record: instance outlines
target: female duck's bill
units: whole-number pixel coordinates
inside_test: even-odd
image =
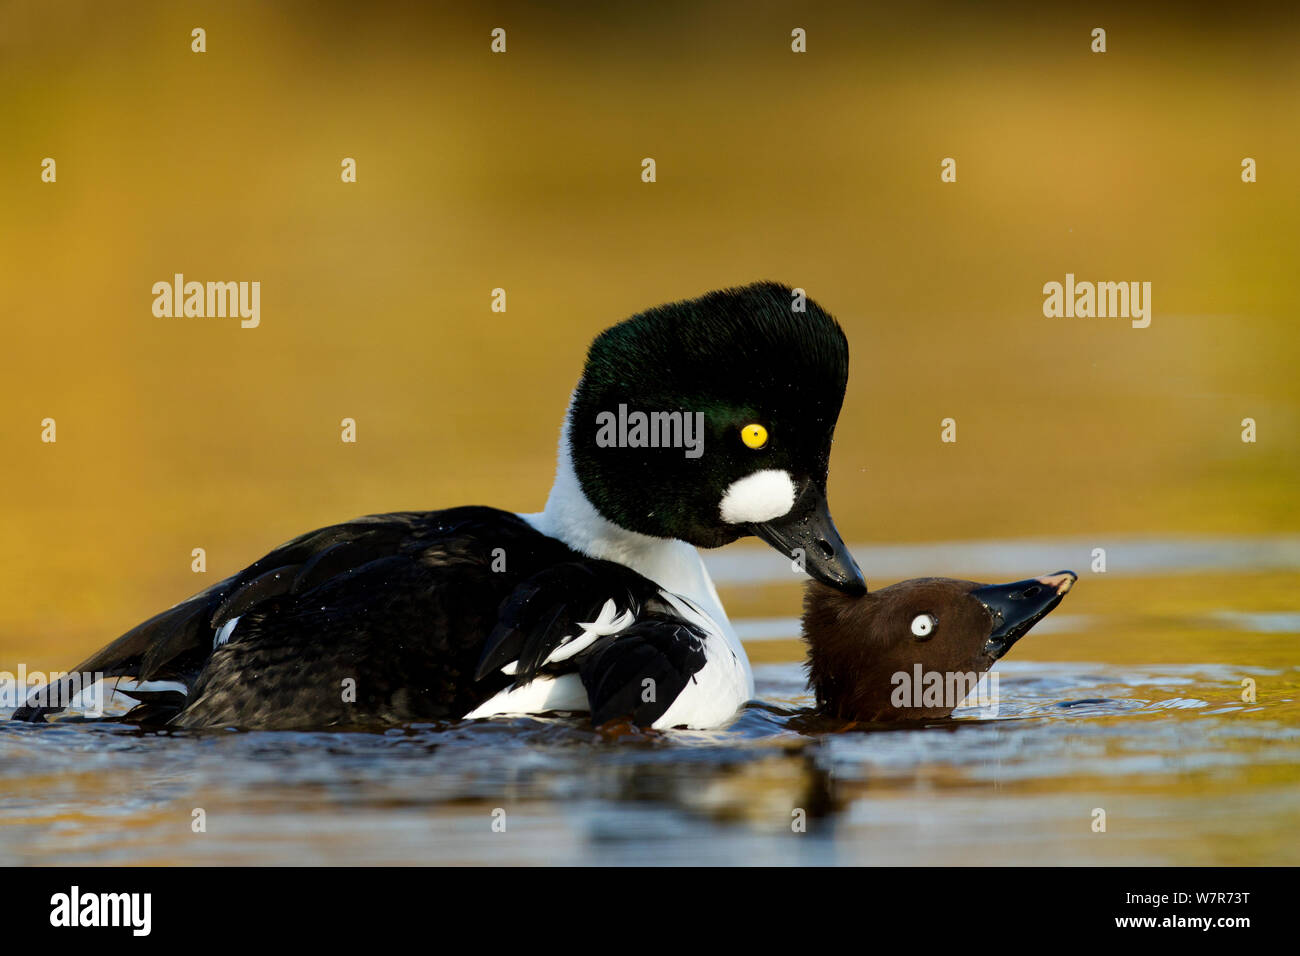
[[[806,591],[802,634],[808,646],[807,671],[821,714],[859,722],[929,719],[947,717],[963,698],[980,677],[1040,620],[1053,610],[1078,579],[1074,572],[1064,571],[1007,584],[989,585],[944,578],[912,579],[857,597],[814,581]],[[923,693],[941,687],[941,694]]]

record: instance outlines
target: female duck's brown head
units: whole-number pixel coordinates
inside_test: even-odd
[[[903,689],[920,675],[939,674],[944,687],[962,687],[960,678],[986,673],[1027,630],[1057,606],[1078,577],[1070,570],[998,586],[943,578],[912,579],[856,597],[813,581],[806,590],[802,633],[808,645],[807,670],[820,713],[857,722],[947,717],[961,699],[918,697]]]

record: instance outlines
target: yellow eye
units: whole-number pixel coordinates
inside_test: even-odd
[[[746,446],[752,449],[760,449],[767,443],[768,437],[768,433],[765,427],[760,424],[754,423],[742,427],[741,436],[742,440]]]

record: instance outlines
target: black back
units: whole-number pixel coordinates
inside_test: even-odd
[[[622,565],[586,558],[507,512],[480,506],[377,515],[311,532],[283,545],[244,570],[132,629],[74,669],[148,681],[180,681],[189,691],[130,691],[141,702],[124,720],[181,727],[302,728],[387,725],[412,721],[460,718],[500,691],[542,677],[577,672],[590,691],[597,721],[624,717],[646,726],[659,716],[702,663],[702,634],[684,622],[659,597],[658,586]],[[626,632],[601,638],[563,663],[546,663],[548,657],[595,619],[608,599],[638,618]],[[633,693],[645,675],[662,682],[662,702],[645,705]],[[38,721],[56,708],[31,705],[16,710],[14,719]],[[239,618],[228,641],[213,647],[222,626]],[[500,672],[510,662],[518,662],[515,675]]]

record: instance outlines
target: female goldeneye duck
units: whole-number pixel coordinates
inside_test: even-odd
[[[1063,571],[1009,584],[989,585],[944,578],[912,579],[862,595],[848,595],[817,583],[810,583],[805,594],[803,637],[807,645],[806,667],[819,714],[859,722],[930,719],[949,716],[960,700],[930,699],[909,691],[918,676],[939,675],[947,688],[950,678],[969,678],[984,674],[1030,629],[1059,604],[1078,578],[1072,571]]]
[[[125,719],[181,727],[309,728],[557,711],[629,716],[643,726],[723,726],[754,693],[750,666],[696,549],[755,535],[803,563],[812,577],[851,594],[866,586],[831,519],[825,496],[831,442],[848,375],[848,345],[839,324],[815,303],[779,284],[762,283],[651,309],[606,330],[592,344],[562,426],[556,478],[543,512],[521,515],[481,506],[371,516],[304,534],[201,593],[137,626],[80,664],[74,673],[102,673],[139,704]],[[18,719],[40,720],[63,702],[48,689],[14,713]]]

